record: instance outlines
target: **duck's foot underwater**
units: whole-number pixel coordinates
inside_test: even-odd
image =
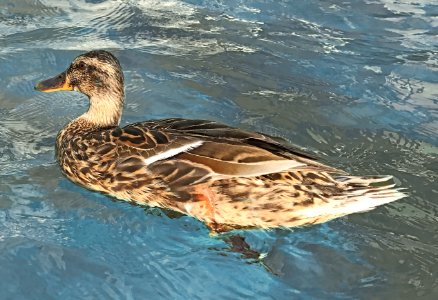
[[[242,254],[244,258],[258,260],[261,258],[261,253],[255,250],[251,249],[250,245],[245,241],[245,238],[237,234],[235,235],[231,235],[223,238],[223,239],[230,247],[230,251]]]

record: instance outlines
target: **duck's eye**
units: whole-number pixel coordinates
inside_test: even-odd
[[[87,65],[83,62],[79,62],[78,67],[77,65],[78,69],[83,70],[85,70],[86,66]]]

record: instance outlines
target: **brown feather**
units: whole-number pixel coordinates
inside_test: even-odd
[[[212,230],[227,230],[235,228],[259,227],[266,228],[300,226],[318,223],[351,213],[370,210],[378,206],[406,196],[387,182],[391,177],[363,177],[347,176],[344,172],[316,161],[315,157],[294,146],[280,144],[271,137],[234,128],[213,121],[201,120],[169,119],[140,122],[122,128],[118,126],[124,101],[123,74],[116,58],[107,51],[93,51],[77,57],[63,76],[66,81],[62,86],[79,90],[90,98],[90,107],[87,113],[69,123],[58,135],[56,143],[56,156],[63,173],[74,182],[92,190],[102,192],[117,198],[142,204],[167,208],[193,216],[207,223]],[[37,86],[49,89],[46,82]]]

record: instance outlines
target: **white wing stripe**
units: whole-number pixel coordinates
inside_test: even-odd
[[[145,164],[149,165],[157,161],[166,159],[172,157],[176,155],[190,150],[198,147],[202,145],[204,141],[196,141],[196,142],[189,144],[176,148],[168,150],[152,156],[144,160]]]

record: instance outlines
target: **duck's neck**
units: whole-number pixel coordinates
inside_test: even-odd
[[[118,126],[120,121],[123,108],[124,98],[124,94],[111,93],[111,94],[100,95],[98,96],[93,96],[89,98],[90,104],[88,111],[78,118],[80,120],[84,120],[92,124],[96,127],[105,127]]]

